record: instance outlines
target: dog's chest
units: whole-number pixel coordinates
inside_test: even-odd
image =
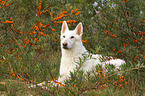
[[[69,73],[71,71],[72,73],[75,68],[77,64],[76,62],[75,64],[74,58],[62,58],[61,61],[61,70],[64,72]]]

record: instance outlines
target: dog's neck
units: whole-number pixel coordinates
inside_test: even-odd
[[[62,57],[66,57],[65,58],[77,56],[80,54],[85,53],[83,52],[87,52],[86,48],[84,47],[81,41],[80,42],[76,42],[73,48],[69,49],[63,49],[62,47],[61,51],[62,49]]]

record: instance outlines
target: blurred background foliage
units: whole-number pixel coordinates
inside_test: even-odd
[[[62,23],[65,19],[69,25],[69,29],[73,30],[78,23],[81,22],[83,23],[83,42],[85,47],[91,52],[97,54],[101,54],[105,56],[112,56],[116,58],[120,58],[125,60],[126,64],[123,69],[126,70],[135,68],[140,67],[134,71],[130,71],[125,75],[129,83],[125,88],[133,92],[127,93],[131,95],[134,91],[137,94],[143,94],[145,89],[144,85],[145,75],[145,70],[144,66],[145,60],[145,4],[144,0],[41,0],[43,1],[37,0],[0,0],[0,64],[0,77],[2,82],[9,82],[9,80],[13,80],[17,79],[7,74],[15,73],[21,75],[26,78],[34,82],[40,82],[50,80],[54,78],[58,78],[60,59],[61,55],[60,46],[60,32]],[[4,90],[6,94],[10,94],[13,88],[8,88],[6,89],[2,87],[1,90]],[[105,94],[111,94],[112,90],[117,90],[113,87],[110,89],[105,89],[107,90]],[[70,86],[66,85],[71,90],[70,94],[72,95],[74,90],[74,85]],[[91,91],[87,94],[102,94]],[[68,94],[68,91],[64,90],[59,93]],[[113,93],[116,94],[120,92],[124,92],[124,88],[123,91],[118,91]],[[88,80],[88,85],[90,82],[94,83],[96,79],[95,78],[94,82]],[[77,88],[78,94],[81,88]],[[137,84],[130,83],[134,81]],[[130,86],[134,86],[131,90]],[[139,91],[134,90],[135,87]],[[82,86],[86,86],[83,83]],[[139,86],[143,86],[140,89]]]

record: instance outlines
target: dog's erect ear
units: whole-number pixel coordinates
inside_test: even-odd
[[[83,33],[83,27],[81,21],[76,27],[75,30],[76,32],[80,37]]]
[[[63,21],[61,32],[61,34],[65,32],[67,29],[68,31],[68,26],[66,21]]]

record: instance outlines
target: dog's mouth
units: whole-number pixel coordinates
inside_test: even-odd
[[[66,46],[63,46],[63,49],[70,49]]]

